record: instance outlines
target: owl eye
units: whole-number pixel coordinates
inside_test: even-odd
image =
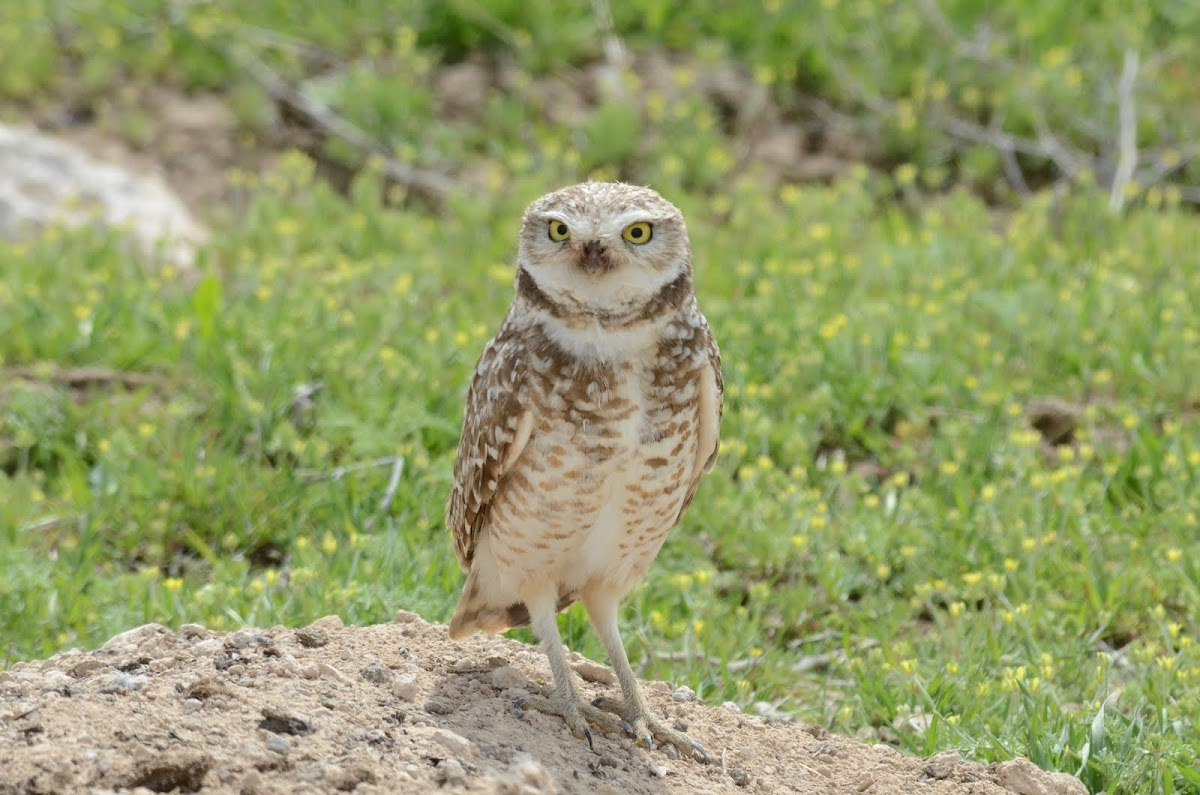
[[[548,233],[551,240],[557,242],[561,242],[570,238],[570,229],[564,222],[553,219],[549,221]]]
[[[636,245],[644,244],[650,241],[652,237],[652,224],[645,222],[638,222],[626,227],[622,235],[625,240]]]

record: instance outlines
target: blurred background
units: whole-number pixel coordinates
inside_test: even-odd
[[[683,209],[693,238],[699,298],[723,348],[728,399],[721,462],[623,616],[632,657],[643,676],[690,684],[705,700],[808,721],[922,754],[953,747],[984,762],[1020,755],[1079,776],[1095,791],[1172,792],[1200,788],[1200,656],[1192,640],[1200,626],[1200,225],[1200,4],[1186,0],[1113,3],[838,0],[742,4],[656,0],[565,2],[6,0],[0,22],[0,634],[11,659],[36,658],[150,621],[232,627],[305,622],[332,612],[356,623],[386,621],[398,607],[446,621],[462,581],[441,519],[469,372],[510,302],[516,232],[524,205],[549,190],[588,178],[649,183]],[[561,617],[569,646],[602,658],[580,610]]]

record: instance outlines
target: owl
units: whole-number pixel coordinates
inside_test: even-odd
[[[619,602],[640,582],[717,458],[723,401],[723,381],[718,347],[695,297],[689,239],[682,212],[652,189],[625,184],[590,182],[560,189],[530,204],[520,230],[514,300],[497,334],[483,350],[470,385],[446,518],[466,581],[448,630],[451,638],[530,625],[549,660],[555,686],[548,697],[531,696],[521,706],[562,717],[570,731],[593,746],[592,727],[608,732],[627,731],[651,749],[657,741],[706,762],[704,748],[647,710],[618,631]],[[619,680],[623,698],[580,702],[556,623],[556,613],[581,600]]]

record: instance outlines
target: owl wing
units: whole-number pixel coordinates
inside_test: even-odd
[[[723,375],[719,350],[715,339],[705,321],[703,325],[703,339],[701,344],[706,362],[698,371],[699,384],[697,407],[699,425],[695,464],[692,470],[690,482],[676,519],[677,523],[694,498],[702,475],[709,472],[714,468],[718,455],[720,443],[720,430],[723,414]]]
[[[464,570],[469,570],[480,531],[487,518],[491,504],[506,474],[517,461],[529,440],[534,423],[525,382],[526,362],[507,323],[485,349],[478,363],[468,392],[465,416],[454,469],[454,481],[446,509],[446,523],[453,535],[456,557]]]

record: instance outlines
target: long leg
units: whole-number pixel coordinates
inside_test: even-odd
[[[587,588],[581,596],[598,636],[605,648],[620,684],[624,700],[620,703],[601,697],[592,703],[599,708],[618,714],[632,727],[635,737],[649,748],[653,748],[653,739],[672,745],[684,756],[693,756],[707,764],[708,756],[703,747],[686,734],[675,729],[651,714],[646,707],[619,632],[618,617],[619,597],[613,592],[605,589]]]
[[[571,673],[556,622],[556,601],[554,593],[537,595],[535,599],[525,601],[530,613],[532,629],[538,637],[549,662],[554,681],[554,689],[549,697],[530,696],[522,701],[518,706],[562,717],[570,730],[576,737],[587,740],[590,748],[594,748],[593,737],[587,721],[606,731],[620,731],[625,727],[611,715],[590,704],[581,703],[571,679]]]

